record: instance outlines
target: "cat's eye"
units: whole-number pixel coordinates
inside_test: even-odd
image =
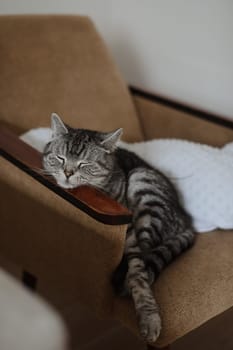
[[[58,155],[56,157],[64,166],[65,161],[65,157]]]

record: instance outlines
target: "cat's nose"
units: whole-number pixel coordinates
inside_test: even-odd
[[[64,172],[65,175],[67,179],[74,174],[73,170],[69,170],[65,169]]]

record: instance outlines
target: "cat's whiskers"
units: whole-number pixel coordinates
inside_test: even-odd
[[[39,174],[53,177],[55,175],[59,173],[54,171],[52,172],[48,170],[38,168],[34,168],[31,170],[33,170],[39,173]]]
[[[192,172],[191,174],[183,176],[168,176],[167,174],[167,177],[171,180],[176,181],[181,180],[185,180],[190,178],[193,177],[194,174]]]

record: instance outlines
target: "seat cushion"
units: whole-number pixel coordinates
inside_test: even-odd
[[[180,337],[191,331],[215,316],[233,306],[233,231],[215,231],[209,233],[199,234],[196,243],[193,248],[181,256],[162,273],[154,286],[155,295],[160,306],[163,325],[162,333],[156,345],[160,347],[170,344]],[[115,319],[120,319],[123,323],[137,333],[137,328],[135,314],[132,302],[127,299],[115,298],[114,313]]]
[[[106,131],[123,126],[125,138],[130,141],[143,139],[136,112],[128,90],[107,49],[89,18],[78,16],[0,16],[0,43],[1,51],[0,74],[0,118],[5,121],[23,131],[37,126],[48,126],[51,112],[56,112],[62,116],[66,122],[75,127],[88,128]]]

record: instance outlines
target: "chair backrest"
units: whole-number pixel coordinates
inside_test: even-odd
[[[0,119],[14,126],[22,131],[35,127],[49,125],[51,112],[56,112],[62,116],[65,121],[72,126],[77,127],[108,131],[118,127],[123,127],[126,140],[133,141],[143,139],[136,111],[126,85],[114,64],[105,45],[96,30],[90,19],[80,16],[59,16],[41,15],[39,16],[0,16],[0,23]]]

